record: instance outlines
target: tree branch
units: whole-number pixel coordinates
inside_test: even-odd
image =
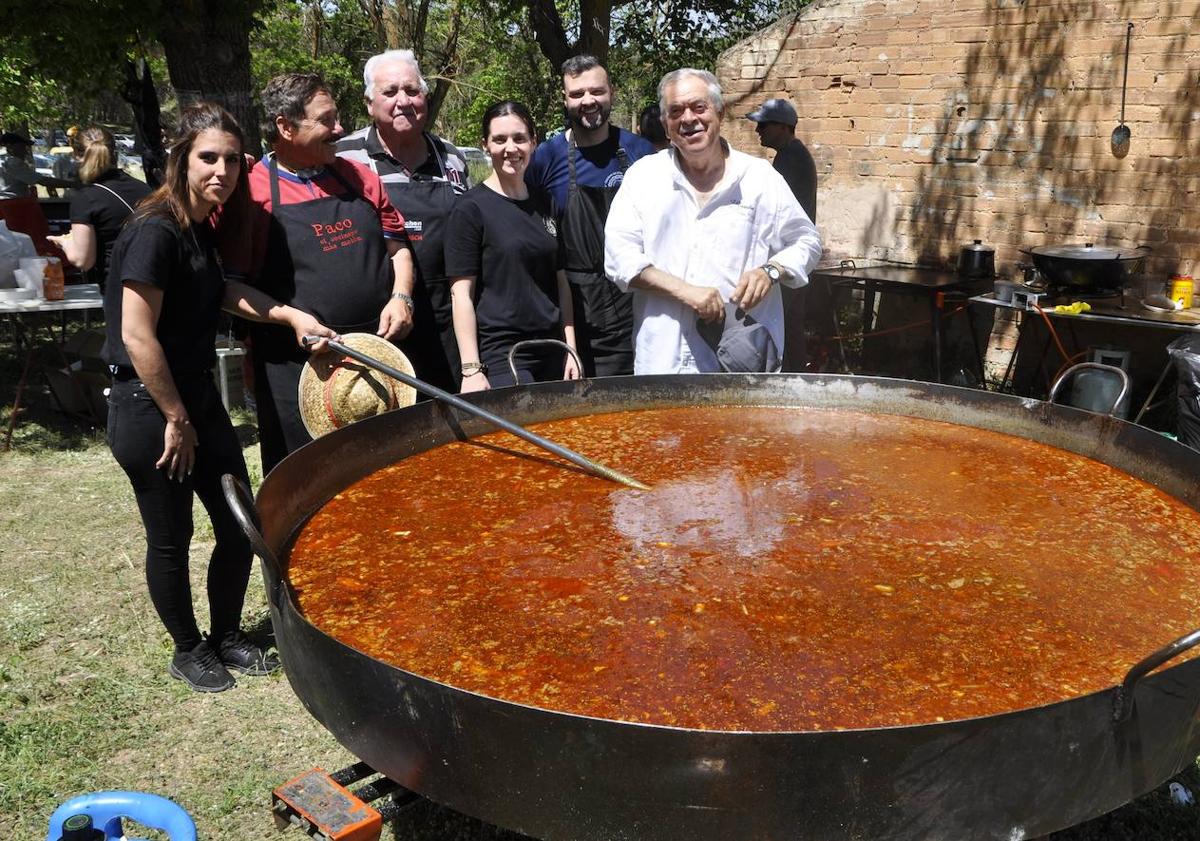
[[[535,38],[541,51],[550,62],[556,71],[573,51],[554,0],[530,0],[528,8],[529,23],[534,32]]]

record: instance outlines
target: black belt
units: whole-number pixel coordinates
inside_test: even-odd
[[[134,367],[124,365],[110,364],[107,369],[115,382],[126,382],[134,380],[141,380]],[[189,372],[171,371],[171,377],[178,384],[185,382],[193,382],[211,377],[211,371],[204,370],[202,371]]]

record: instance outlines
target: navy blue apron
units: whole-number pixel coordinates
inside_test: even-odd
[[[411,333],[398,343],[412,363],[417,376],[452,393],[457,393],[461,381],[459,353],[453,331],[449,283],[445,275],[444,242],[447,221],[457,198],[452,184],[447,180],[444,160],[439,141],[427,139],[431,154],[438,163],[443,179],[439,180],[412,174],[408,183],[385,183],[389,198],[405,220],[414,260],[414,325]]]
[[[633,373],[633,322],[632,295],[623,292],[604,274],[604,227],[612,201],[620,185],[609,187],[592,187],[578,184],[576,172],[577,145],[572,134],[568,146],[568,192],[560,226],[564,246],[567,278],[570,284],[575,312],[576,338],[585,376],[613,376]],[[622,173],[629,167],[626,151],[618,145],[616,154]],[[612,127],[612,132],[619,142],[619,131]]]

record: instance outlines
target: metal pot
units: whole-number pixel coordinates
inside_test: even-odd
[[[301,614],[285,572],[291,539],[310,514],[350,484],[388,464],[446,442],[490,431],[484,423],[428,402],[348,426],[295,451],[268,476],[257,497],[262,537],[253,523],[253,504],[227,480],[227,496],[261,557],[277,642],[292,687],[305,706],[347,749],[399,783],[445,805],[507,828],[545,839],[671,841],[740,838],[1007,839],[1039,836],[1111,810],[1162,783],[1200,755],[1200,658],[1149,671],[1200,640],[1200,633],[1182,638],[1131,669],[1123,685],[1062,702],[979,718],[921,725],[831,732],[715,732],[611,721],[519,705],[437,683],[371,658],[317,629]],[[1142,427],[1078,410],[993,393],[904,381],[865,378],[759,374],[648,376],[551,383],[479,393],[470,399],[519,423],[642,408],[703,404],[810,406],[922,417],[1023,436],[1111,464],[1200,509],[1200,454]]]
[[[1107,293],[1119,291],[1132,276],[1140,272],[1144,259],[1151,251],[1147,246],[1141,246],[1130,249],[1119,249],[1088,244],[1082,245],[1049,245],[1036,247],[1024,252],[1031,255],[1035,266],[1046,279],[1049,287],[1078,292]]]
[[[981,240],[976,239],[973,243],[961,247],[957,267],[957,274],[966,278],[991,278],[995,276],[995,252],[992,247],[983,245]]]

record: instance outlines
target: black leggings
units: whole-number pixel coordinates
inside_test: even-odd
[[[130,479],[146,532],[146,576],[152,603],[178,650],[191,650],[202,640],[193,611],[188,559],[193,529],[193,494],[200,497],[214,528],[215,544],[208,566],[207,587],[211,618],[211,633],[215,639],[238,628],[252,564],[252,550],[223,497],[220,479],[227,472],[250,484],[241,448],[211,376],[205,375],[192,378],[177,378],[176,384],[198,437],[193,472],[181,482],[169,479],[166,470],[154,466],[164,450],[165,419],[141,380],[114,381],[108,400],[107,440],[116,459]]]

